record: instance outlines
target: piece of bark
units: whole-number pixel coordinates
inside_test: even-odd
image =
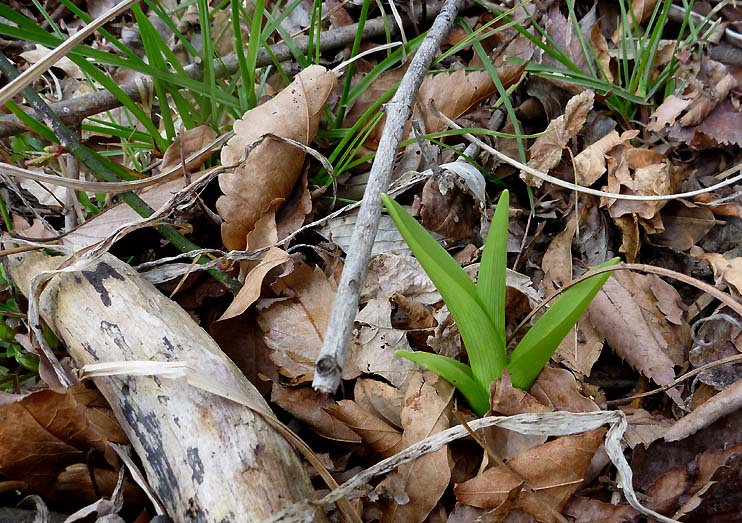
[[[107,399],[143,464],[150,485],[171,518],[179,522],[259,522],[294,503],[315,498],[307,473],[298,456],[286,440],[259,415],[244,406],[192,386],[184,381],[151,377],[124,376],[95,378],[95,383]],[[269,412],[270,408],[258,392],[204,330],[178,305],[164,296],[130,267],[113,256],[106,255],[82,271],[57,274],[51,279],[40,297],[39,314],[66,344],[70,355],[79,367],[89,363],[139,360],[158,361],[188,361],[218,383],[251,400],[256,405]],[[10,275],[23,293],[28,295],[31,278],[40,271],[57,268],[64,258],[54,258],[38,253],[27,253],[8,257]],[[324,513],[315,516],[325,522]]]

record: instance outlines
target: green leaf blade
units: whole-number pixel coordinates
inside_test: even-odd
[[[508,225],[509,219],[509,192],[504,190],[498,202],[483,250],[478,279],[476,287],[478,297],[494,326],[501,341],[496,347],[505,349],[505,334],[506,281]],[[503,358],[507,357],[503,353]]]
[[[583,314],[595,296],[610,277],[612,273],[606,272],[591,277],[575,285],[564,292],[549,309],[531,328],[518,345],[511,355],[507,368],[514,386],[523,390],[528,390],[550,358],[562,340]],[[600,268],[614,265],[619,262],[619,258],[614,258],[596,267]]]
[[[448,357],[430,353],[399,350],[395,354],[419,365],[437,374],[453,385],[462,393],[478,416],[484,416],[490,408],[489,401],[489,389],[482,386],[474,377],[470,368],[464,364]]]
[[[466,347],[474,377],[487,390],[492,380],[499,378],[507,362],[505,348],[492,322],[478,300],[476,286],[463,269],[427,231],[398,204],[386,195],[382,193],[382,199],[392,219],[415,256],[442,296],[456,322]]]

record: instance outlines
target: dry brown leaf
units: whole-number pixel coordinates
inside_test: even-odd
[[[647,126],[648,130],[656,132],[660,131],[667,125],[672,126],[680,114],[691,104],[693,100],[674,95],[670,95],[666,97],[661,105],[657,107],[650,117],[650,121]]]
[[[595,62],[602,78],[611,83],[613,82],[613,74],[610,66],[611,58],[607,41],[601,32],[599,24],[595,24],[590,31],[590,42],[592,43],[595,56]]]
[[[679,180],[676,179],[679,172],[658,152],[647,149],[634,148],[627,144],[623,146],[623,154],[617,157],[610,158],[608,164],[608,192],[643,195],[652,195],[671,194],[676,191]],[[602,199],[602,206],[608,207],[610,215],[615,219],[629,214],[633,214],[644,220],[640,223],[649,234],[661,233],[663,229],[661,221],[657,223],[651,221],[655,218],[659,219],[658,212],[666,205],[668,201],[645,201],[611,200]]]
[[[564,509],[563,513],[571,518],[574,523],[629,523],[636,520],[640,513],[627,504],[615,504],[603,502],[596,499],[592,499],[578,496],[571,499]]]
[[[677,325],[668,320],[662,310],[672,310],[681,302],[675,290],[653,291],[653,287],[669,286],[655,275],[642,275],[618,270],[606,283],[588,308],[586,316],[598,332],[616,352],[634,368],[660,385],[670,384],[675,378],[673,367],[684,360],[689,340],[689,330],[686,324]],[[667,393],[679,401],[678,392],[672,389]],[[657,303],[661,298],[664,304]]]
[[[641,241],[639,229],[639,220],[637,216],[633,215],[627,215],[612,219],[621,232],[622,242],[618,251],[625,254],[627,263],[636,263],[641,246]]]
[[[160,167],[160,171],[165,172],[176,166],[180,166],[184,159],[215,141],[218,135],[210,126],[202,125],[178,134],[178,135],[165,152]],[[187,163],[182,168],[189,173],[200,168],[211,155],[214,151],[208,151]]]
[[[654,236],[652,240],[661,245],[680,251],[687,251],[707,235],[716,224],[713,211],[707,207],[695,206],[680,199],[676,202],[671,202],[661,211],[662,222],[665,230],[661,234]]]
[[[396,471],[402,479],[409,502],[403,504],[389,503],[383,515],[382,522],[390,523],[401,521],[412,523],[422,523],[436,505],[448,486],[450,479],[449,449],[445,446],[437,451],[423,455],[412,462],[400,466]],[[403,428],[402,449],[449,427],[449,408],[453,392],[453,387],[435,374],[416,372],[411,378],[406,391],[401,416]]]
[[[600,355],[603,347],[603,338],[596,333],[589,321],[583,319],[574,327],[570,331],[561,342],[554,354],[554,359],[563,363],[571,369],[585,376],[589,375],[592,367]],[[573,216],[566,225],[565,230],[555,236],[544,255],[542,262],[542,267],[544,271],[544,287],[549,295],[552,294],[572,280],[572,244],[576,229],[576,221]]]
[[[615,130],[610,132],[586,148],[574,158],[575,183],[586,187],[591,185],[601,177],[606,171],[606,154],[618,145],[626,142],[638,136],[639,131],[633,130],[623,132],[620,136]]]
[[[352,400],[342,400],[325,408],[327,411],[349,427],[360,436],[364,443],[370,447],[378,454],[383,457],[388,457],[400,451],[404,448],[402,441],[402,433]]]
[[[309,387],[288,388],[273,382],[271,394],[271,401],[300,420],[309,425],[314,431],[322,436],[331,440],[349,443],[361,443],[361,438],[344,423],[333,416],[325,408],[336,403],[328,395],[318,394]]]
[[[312,211],[312,195],[308,189],[308,173],[306,169],[299,183],[295,186],[294,190],[286,202],[281,208],[276,216],[277,234],[277,238],[281,240],[297,230],[303,225],[306,218]]]
[[[364,373],[375,374],[383,377],[396,387],[403,387],[412,371],[417,368],[415,364],[405,359],[396,356],[395,351],[400,350],[411,350],[407,337],[407,332],[393,327],[391,321],[392,307],[388,299],[373,299],[357,314],[356,321],[360,326],[353,338],[346,361],[346,368],[352,368]]]
[[[576,334],[574,327],[560,343],[553,356],[553,359],[582,376],[589,376],[593,366],[600,356],[604,346],[604,339],[586,318],[582,318],[576,326],[577,332]]]
[[[443,121],[432,113],[430,106],[432,101],[438,110],[450,118],[457,118],[465,114],[481,101],[496,93],[496,88],[488,72],[484,71],[467,72],[463,68],[456,71],[426,76],[418,92],[414,114],[422,115],[425,131],[429,133],[440,131],[445,127]],[[344,121],[344,125],[349,126],[356,122],[382,95],[400,81],[406,70],[401,68],[383,73],[357,100]],[[505,88],[514,84],[520,77],[526,64],[533,54],[533,47],[525,37],[517,37],[503,52],[502,57],[517,57],[523,60],[518,65],[508,62],[496,63],[498,75]],[[385,120],[382,119],[363,144],[367,149],[375,150],[378,145]]]
[[[496,92],[496,88],[488,71],[465,72],[462,68],[456,71],[426,76],[419,90],[417,99],[419,106],[418,110],[422,112],[425,129],[428,133],[436,132],[445,128],[444,122],[430,111],[430,104],[434,103],[436,108],[450,118],[457,118],[468,112],[479,102],[491,96]],[[507,78],[503,78],[503,85],[511,85],[516,75],[511,73]]]
[[[3,443],[0,447],[0,470],[6,479],[24,482],[30,491],[44,495],[55,496],[55,492],[60,486],[58,477],[68,466],[87,463],[87,452],[94,448],[101,456],[108,456],[108,442],[124,443],[128,441],[105,401],[98,391],[84,386],[77,386],[67,389],[66,394],[44,389],[21,397],[3,393],[0,397],[0,437]]]
[[[507,462],[508,467],[526,480],[535,493],[529,492],[525,487],[518,496],[517,505],[542,522],[549,523],[556,521],[555,512],[560,512],[568,500],[581,484],[583,476],[602,441],[603,428],[577,435],[561,437],[519,454]],[[494,508],[504,501],[509,492],[521,484],[520,478],[514,476],[502,466],[492,468],[464,483],[456,485],[454,491],[458,502],[484,508]]]
[[[290,259],[289,255],[283,250],[272,246],[265,254],[260,262],[248,273],[242,286],[233,300],[218,321],[229,319],[240,315],[259,299],[263,281],[267,274],[273,269],[286,262]]]
[[[567,370],[546,366],[539,375],[537,379],[529,390],[529,394],[551,410],[574,412],[588,412],[600,410],[596,403],[580,393],[575,377]]]
[[[251,152],[246,161],[233,170],[219,174],[219,183],[224,195],[217,200],[217,210],[224,221],[222,225],[222,238],[225,246],[230,249],[244,249],[247,235],[273,200],[288,198],[301,172],[306,153],[293,146],[267,138]],[[297,75],[293,82],[271,100],[249,111],[233,124],[235,135],[222,150],[221,161],[224,166],[234,165],[242,160],[249,146],[264,134],[271,133],[308,145],[315,136],[323,107],[336,84],[335,75],[321,66],[312,65]]]
[[[475,227],[479,225],[479,217],[476,211],[475,203],[471,196],[454,185],[449,174],[445,172],[441,176],[428,179],[423,188],[419,210],[419,214],[426,229],[453,240],[462,240],[470,238]]]
[[[50,231],[45,227],[43,222],[37,218],[33,218],[31,223],[21,216],[14,213],[12,214],[13,226],[13,231],[18,234],[27,238],[42,239],[53,238],[57,235]]]
[[[276,290],[288,297],[281,299],[263,300],[258,302],[258,313],[257,320],[264,333],[265,344],[269,347],[271,360],[275,362],[281,374],[290,378],[292,385],[313,380],[314,364],[321,347],[336,289],[335,283],[327,278],[319,268],[313,269],[306,265],[297,265],[292,273],[282,278],[273,285]],[[344,379],[349,379],[350,366],[346,365],[343,374]]]
[[[742,445],[738,444],[724,449],[710,450],[697,454],[693,460],[687,461],[681,466],[670,469],[659,477],[646,491],[649,500],[654,502],[648,506],[661,513],[665,513],[676,519],[688,512],[692,511],[702,503],[702,498],[706,491],[715,483],[723,478],[716,473],[723,472],[723,468],[734,463],[733,474],[723,487],[733,498],[737,496],[739,491],[739,457],[742,452]],[[731,505],[732,511],[732,518],[707,519],[693,520],[691,521],[738,521],[739,509],[739,503],[733,500]],[[708,507],[708,513],[713,514],[718,510],[713,507]],[[717,481],[712,481],[715,476]]]
[[[538,413],[552,411],[549,407],[543,404],[525,391],[513,387],[508,372],[503,372],[502,379],[493,381],[490,388],[491,399],[490,400],[492,413],[510,416],[523,413]],[[491,427],[484,430],[487,445],[501,458],[507,460],[525,451],[543,443],[547,440],[547,436],[535,434],[525,434],[498,427]]]
[[[686,521],[701,521],[705,522],[720,521],[734,521],[740,519],[739,491],[739,479],[742,475],[742,449],[737,445],[736,451],[728,456],[722,464],[714,470],[712,475],[698,489],[694,495],[679,508],[673,516],[676,519]]]
[[[373,298],[388,298],[395,294],[400,294],[425,304],[434,304],[442,299],[434,285],[422,268],[416,258],[405,254],[381,253],[374,256],[370,259],[364,290],[361,297],[362,301],[367,301]]]
[[[734,289],[738,294],[742,294],[742,257],[736,257],[729,260],[722,255],[717,253],[704,253],[700,257],[707,261],[714,271],[715,277],[717,284],[723,281]]]
[[[63,56],[54,63],[54,67],[61,70],[72,79],[83,81],[86,80],[86,76],[82,71],[79,66],[72,61],[69,57]],[[23,52],[19,54],[29,65],[33,65],[42,60],[48,55],[52,53],[54,49],[50,49],[39,44],[36,44],[34,48]]]
[[[564,230],[557,234],[552,240],[543,257],[542,264],[542,268],[544,272],[544,286],[546,297],[552,295],[573,279],[572,268],[572,242],[576,231],[577,225],[574,216],[567,222]]]
[[[529,160],[527,165],[542,172],[547,173],[559,163],[564,149],[570,140],[582,129],[588,114],[592,109],[594,101],[594,93],[590,91],[583,91],[571,98],[567,104],[564,115],[560,116],[548,124],[544,135],[539,137],[529,149]],[[521,176],[530,186],[539,187],[544,181],[522,171]]]
[[[648,448],[651,443],[663,437],[668,428],[672,425],[672,421],[660,416],[654,416],[645,410],[627,407],[622,409],[626,414],[628,425],[624,438],[630,449],[640,444],[644,445],[644,448]]]
[[[356,382],[354,390],[354,397],[356,402],[370,412],[397,427],[402,429],[401,412],[403,400],[403,392],[396,388],[381,381],[365,378],[359,378]]]

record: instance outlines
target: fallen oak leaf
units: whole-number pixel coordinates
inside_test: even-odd
[[[270,133],[308,145],[316,134],[322,109],[336,84],[336,76],[320,65],[312,65],[297,75],[293,82],[272,99],[248,112],[234,124],[235,135],[222,150],[221,159],[223,166],[240,165],[219,175],[219,184],[224,194],[217,201],[217,211],[224,221],[222,225],[222,239],[227,249],[244,250],[247,235],[273,200],[288,197],[300,174],[306,153],[291,145],[268,138],[254,148],[242,162],[248,148],[261,137]]]

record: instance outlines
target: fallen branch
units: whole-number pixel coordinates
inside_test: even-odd
[[[370,255],[380,220],[381,193],[389,188],[396,153],[404,133],[405,125],[411,114],[414,101],[425,74],[432,61],[441,41],[449,32],[460,7],[462,0],[447,0],[411,62],[393,98],[386,106],[386,121],[357,218],[349,250],[338,287],[322,348],[315,365],[314,388],[322,392],[334,393],[340,382],[341,371],[350,338]]]

